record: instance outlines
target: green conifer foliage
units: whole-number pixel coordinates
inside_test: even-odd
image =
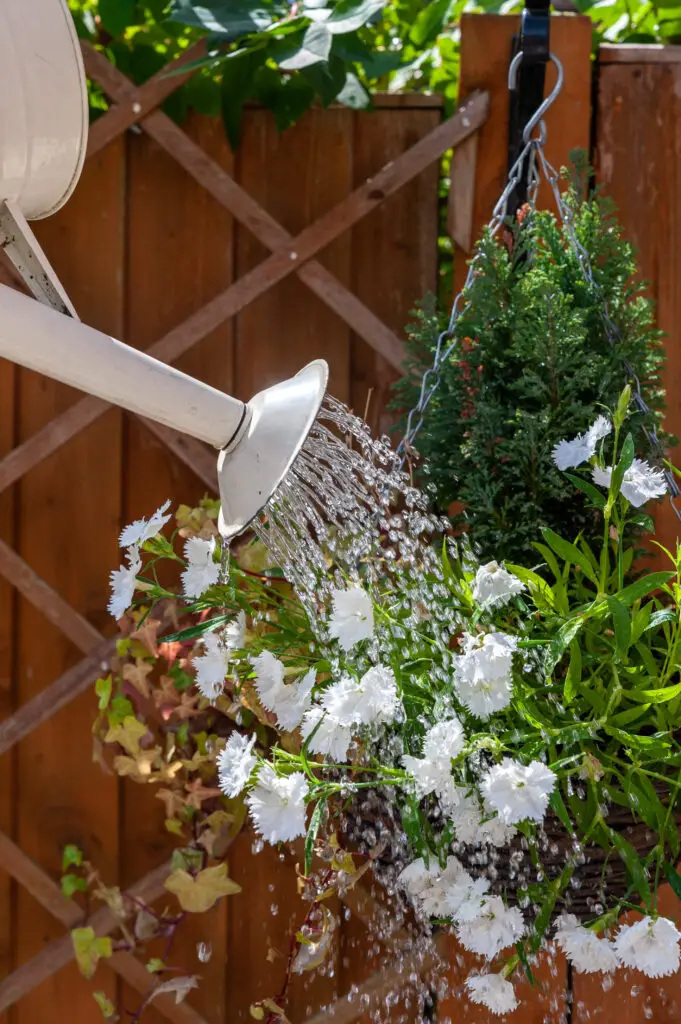
[[[568,194],[577,237],[587,251],[610,316],[621,336],[614,352],[604,330],[601,300],[586,283],[566,230],[549,212],[534,213],[518,230],[513,247],[487,233],[481,239],[469,307],[456,326],[457,347],[442,372],[441,383],[428,408],[415,447],[424,459],[442,510],[460,502],[464,510],[454,515],[456,525],[466,529],[481,557],[536,562],[538,557],[532,546],[547,525],[564,537],[593,537],[601,530],[598,520],[586,506],[583,495],[554,466],[551,455],[555,443],[584,431],[599,414],[614,408],[625,381],[624,359],[636,369],[654,422],[658,423],[663,405],[661,336],[654,326],[653,307],[635,278],[636,264],[632,248],[624,239],[610,204],[597,195],[581,202],[573,189]],[[437,337],[448,321],[428,298],[415,312],[415,320],[408,329],[407,375],[396,385],[396,405],[409,410],[418,398],[422,372],[430,364]],[[639,455],[648,456],[641,430],[642,417],[631,417]]]

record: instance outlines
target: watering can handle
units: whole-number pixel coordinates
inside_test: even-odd
[[[247,413],[245,404],[129,346],[6,286],[0,284],[0,355],[18,364],[208,443],[218,449],[224,448],[235,437]]]

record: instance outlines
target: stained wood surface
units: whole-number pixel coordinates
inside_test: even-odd
[[[466,97],[474,90],[488,90],[490,94],[489,117],[480,130],[477,157],[477,169],[471,220],[474,241],[488,220],[505,184],[508,170],[508,114],[509,106],[507,81],[512,39],[520,26],[517,16],[477,15],[463,15],[461,29],[460,98]],[[562,93],[546,115],[547,140],[546,155],[557,171],[569,163],[570,150],[577,148],[589,149],[591,110],[591,47],[592,23],[588,17],[553,15],[551,19],[551,49],[563,64],[565,77]],[[462,286],[467,270],[467,252],[455,248],[455,282],[457,287]],[[544,184],[539,191],[538,206],[553,208],[553,201]],[[546,95],[555,83],[555,68],[549,64],[546,81]],[[458,196],[456,177],[452,178],[453,195]]]

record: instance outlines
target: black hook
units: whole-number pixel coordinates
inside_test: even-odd
[[[509,171],[518,159],[524,146],[523,133],[525,127],[543,102],[546,76],[546,65],[550,58],[550,0],[525,0],[525,7],[522,13],[520,34],[514,36],[511,59],[522,53],[522,57],[515,79],[515,87],[510,92],[509,119],[509,146],[508,167]],[[527,189],[528,167],[524,165],[518,184],[509,198],[508,213],[512,216],[527,202]]]

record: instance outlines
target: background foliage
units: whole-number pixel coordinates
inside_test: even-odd
[[[211,58],[165,105],[166,112],[179,119],[191,108],[206,114],[222,114],[231,144],[238,145],[242,106],[250,100],[271,109],[280,130],[292,124],[315,102],[341,102],[356,108],[369,107],[372,92],[413,90],[443,93],[450,108],[454,105],[458,86],[460,16],[467,11],[508,13],[522,8],[520,0],[387,0],[131,0],[68,0],[81,36],[102,48],[120,69],[140,84],[198,38],[206,37]],[[559,0],[558,8],[590,14],[594,22],[594,42],[676,42],[681,40],[681,3],[620,0]],[[94,113],[106,108],[105,97],[95,88],[90,100]]]

